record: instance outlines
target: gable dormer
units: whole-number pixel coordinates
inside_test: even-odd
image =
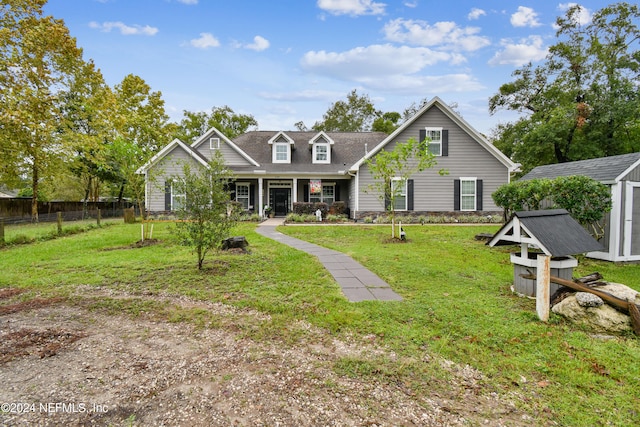
[[[291,156],[294,145],[294,140],[287,135],[283,131],[279,131],[275,136],[271,138],[268,142],[272,147],[272,163],[291,163]]]
[[[334,145],[334,141],[327,135],[322,131],[314,136],[309,142],[312,152],[312,162],[315,164],[331,164],[331,146]]]

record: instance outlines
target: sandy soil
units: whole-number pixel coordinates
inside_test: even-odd
[[[338,340],[326,332],[303,323],[289,326],[304,331],[302,341],[291,344],[280,342],[256,342],[243,337],[239,324],[267,319],[263,313],[239,310],[223,304],[207,304],[168,296],[162,297],[173,304],[199,307],[227,320],[218,328],[198,328],[189,324],[158,321],[143,315],[136,318],[101,313],[59,300],[39,299],[22,304],[17,290],[0,289],[0,424],[8,426],[72,426],[99,425],[122,426],[391,426],[530,425],[531,419],[516,409],[510,398],[482,389],[482,374],[471,368],[425,356],[423,363],[439,363],[451,372],[455,381],[430,395],[416,395],[402,384],[358,379],[337,374],[333,364],[344,356],[364,358],[382,355],[392,360],[398,356],[374,343],[363,345]],[[110,290],[79,289],[84,294],[91,292],[116,297]]]

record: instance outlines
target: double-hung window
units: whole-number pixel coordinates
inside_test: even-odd
[[[171,184],[171,210],[176,211],[180,210],[184,208],[186,203],[186,190],[184,181],[181,180],[180,182],[173,181]]]
[[[330,147],[329,144],[323,143],[315,143],[313,146],[313,163],[330,163],[329,152]]]
[[[393,204],[394,210],[407,210],[407,180],[400,178],[393,178],[391,181],[391,193],[393,197]]]
[[[442,128],[430,127],[426,127],[426,137],[428,141],[429,151],[436,156],[442,156]]]
[[[275,143],[274,150],[274,163],[289,163],[289,156],[290,148],[289,143]]]
[[[476,193],[477,189],[476,178],[460,178],[460,207],[462,211],[472,211],[476,210]]]
[[[249,183],[236,183],[236,201],[239,202],[244,210],[248,210],[250,202],[250,190]]]
[[[322,184],[321,188],[321,192],[311,193],[311,185],[310,188],[309,201],[313,203],[319,202],[323,202],[330,206],[335,202],[335,183],[329,184]]]

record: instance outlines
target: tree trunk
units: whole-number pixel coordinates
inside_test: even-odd
[[[31,210],[32,222],[38,223],[39,219],[38,218],[38,184],[39,178],[37,161],[38,160],[34,159],[34,163],[32,169],[32,199]]]

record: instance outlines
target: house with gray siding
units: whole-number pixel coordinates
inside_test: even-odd
[[[640,261],[640,152],[626,154],[536,167],[520,179],[525,180],[540,178],[547,178],[551,179],[562,176],[587,176],[609,186],[612,200],[612,210],[606,214],[603,221],[604,229],[604,235],[599,241],[604,246],[604,250],[586,253],[589,257],[611,261]]]
[[[138,171],[146,176],[146,208],[152,212],[172,211],[183,195],[172,193],[171,180],[180,175],[183,162],[204,166],[214,151],[219,151],[235,177],[232,187],[233,198],[247,210],[263,215],[265,206],[269,206],[277,216],[283,216],[292,211],[294,202],[324,202],[330,206],[337,201],[344,202],[352,219],[385,212],[385,201],[369,190],[373,178],[367,162],[382,150],[393,150],[395,146],[413,138],[421,141],[429,137],[429,150],[436,155],[437,165],[394,185],[400,185],[402,196],[396,199],[396,212],[417,213],[452,212],[499,212],[490,195],[501,185],[509,182],[511,173],[518,167],[441,100],[435,97],[390,135],[376,132],[250,131],[231,140],[213,127],[190,145],[176,139],[165,147]]]

